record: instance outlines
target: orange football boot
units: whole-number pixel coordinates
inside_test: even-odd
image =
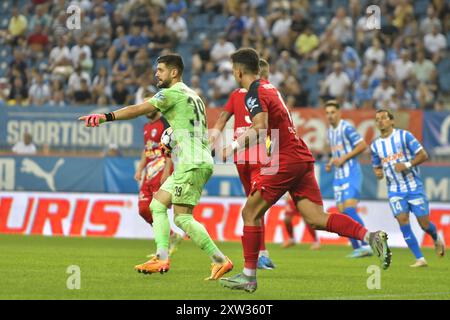
[[[229,272],[233,269],[233,264],[231,260],[227,257],[226,258],[225,256],[226,260],[224,263],[212,263],[211,266],[211,273],[210,277],[203,279],[206,280],[217,280],[221,278],[225,274]]]
[[[135,266],[135,270],[139,272],[140,273],[149,274],[156,273],[158,272],[162,274],[169,271],[170,267],[170,260],[159,260],[157,256],[153,256],[150,260],[142,264],[138,265]]]

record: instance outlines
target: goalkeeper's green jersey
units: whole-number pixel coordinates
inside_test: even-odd
[[[177,169],[186,171],[197,168],[212,168],[213,162],[209,145],[207,133],[207,123],[205,106],[203,102],[196,92],[191,89],[184,83],[179,82],[169,88],[164,88],[147,101],[161,111],[172,128],[174,132],[172,136],[176,143],[175,154],[178,160]]]

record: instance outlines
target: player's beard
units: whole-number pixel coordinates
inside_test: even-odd
[[[170,82],[172,81],[168,80],[166,80],[162,81],[161,79],[161,81],[157,83],[157,84],[158,89],[169,88],[170,86]]]

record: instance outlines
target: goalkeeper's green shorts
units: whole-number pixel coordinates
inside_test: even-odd
[[[168,192],[172,195],[172,203],[179,205],[189,205],[194,206],[198,204],[202,194],[203,188],[211,176],[214,171],[210,168],[195,168],[187,171],[178,170],[176,169],[172,174],[163,184],[160,188],[161,189]]]

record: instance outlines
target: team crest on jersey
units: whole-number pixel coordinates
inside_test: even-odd
[[[259,106],[257,103],[257,99],[252,97],[249,97],[246,102],[246,104],[248,108],[250,113],[254,110],[253,109]]]
[[[157,129],[152,129],[151,133],[151,137],[154,138],[155,137],[157,133]]]
[[[164,95],[162,91],[160,91],[156,93],[153,98],[157,100],[161,100],[160,101],[164,99],[165,99]]]

